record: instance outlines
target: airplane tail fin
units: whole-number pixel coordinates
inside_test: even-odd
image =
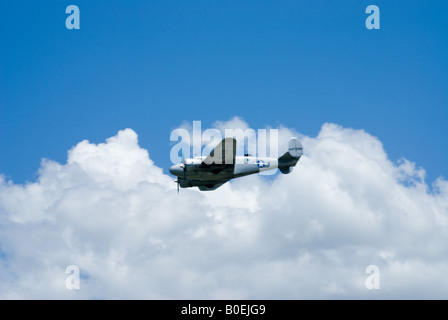
[[[288,146],[288,151],[281,156],[278,160],[278,167],[280,171],[284,174],[287,174],[291,172],[293,167],[294,167],[302,155],[303,153],[303,147],[299,140],[297,138],[293,137],[289,139]]]

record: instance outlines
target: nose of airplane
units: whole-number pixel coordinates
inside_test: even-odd
[[[183,175],[183,168],[180,167],[180,165],[173,165],[169,170],[172,175],[179,176]]]

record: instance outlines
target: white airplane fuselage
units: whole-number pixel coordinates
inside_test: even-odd
[[[277,169],[278,167],[278,159],[276,158],[245,156],[236,156],[233,172],[221,172],[217,174],[208,168],[203,166],[203,160],[207,157],[197,157],[185,160],[185,163],[173,165],[170,169],[170,173],[182,179],[197,179],[211,181],[226,179],[230,179],[247,175],[258,173],[263,171]],[[185,172],[183,171],[185,166]]]

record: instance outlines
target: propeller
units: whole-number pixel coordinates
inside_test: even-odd
[[[183,153],[182,154],[182,163],[180,167],[183,168],[184,178],[185,180],[186,178],[186,163]],[[180,180],[178,177],[177,180],[174,181],[177,183],[177,192],[179,195]]]
[[[186,161],[182,152],[182,163],[181,167],[183,168],[184,175],[184,179],[186,179]]]

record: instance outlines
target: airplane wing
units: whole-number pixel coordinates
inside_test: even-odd
[[[236,139],[232,138],[225,138],[212,150],[209,156],[203,160],[203,163],[207,165],[207,166],[218,165],[219,168],[222,165],[231,166],[233,167],[235,163],[236,149]]]

